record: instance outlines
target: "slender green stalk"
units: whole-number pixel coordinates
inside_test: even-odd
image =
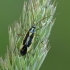
[[[53,19],[53,18],[56,8],[55,2],[53,3],[52,4],[51,0],[29,0],[28,2],[24,2],[23,11],[21,16],[19,20],[20,21],[15,22],[13,25],[8,27],[9,37],[9,44],[7,48],[7,52],[4,61],[1,57],[0,60],[0,70],[39,70],[44,60],[47,55],[48,52],[50,48],[50,45],[48,44],[49,40],[48,40],[52,27],[54,23],[55,19]],[[20,46],[21,48],[23,44],[22,43],[25,37],[26,33],[29,29],[30,28],[32,27],[30,26],[34,26],[32,25],[36,26],[37,30],[36,31],[35,36],[31,45],[31,48],[27,49],[30,50],[25,56],[21,56],[20,53]],[[22,34],[22,36],[18,36],[18,34]]]

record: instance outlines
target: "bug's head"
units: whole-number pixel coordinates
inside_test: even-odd
[[[29,32],[34,33],[35,33],[36,30],[36,26],[32,26],[29,31]]]
[[[32,28],[36,29],[36,26],[32,26]]]

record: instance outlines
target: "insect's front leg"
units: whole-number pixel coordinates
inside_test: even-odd
[[[19,36],[24,36],[21,34],[16,34]]]
[[[18,33],[17,36],[24,36],[25,35],[24,32],[22,33]],[[28,30],[24,29],[25,32],[28,32],[26,31]]]

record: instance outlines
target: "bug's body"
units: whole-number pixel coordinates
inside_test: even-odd
[[[35,34],[36,28],[35,26],[32,26],[27,33],[24,40],[23,41],[23,46],[20,50],[20,54],[23,55],[25,55],[27,52],[27,48],[30,47],[31,44]]]
[[[31,43],[32,45],[32,40],[34,39],[35,31],[39,29],[36,29],[37,24],[41,22],[43,20],[47,18],[48,17],[44,17],[36,23],[36,26],[32,26],[27,33],[23,41],[23,46],[20,50],[20,53],[22,56],[26,54],[28,49],[26,48],[30,47]],[[40,28],[41,28],[41,27],[40,26]]]

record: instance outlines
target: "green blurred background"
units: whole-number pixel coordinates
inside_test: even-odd
[[[68,0],[56,0],[56,2],[58,2],[57,10],[56,13],[60,13],[59,15],[55,16],[56,18],[56,20],[52,30],[51,35],[49,39],[50,39],[50,43],[52,47],[51,48],[42,66],[40,70],[70,70],[70,42],[69,44],[70,40],[70,1]],[[22,12],[23,4],[24,0],[0,0],[0,56],[3,56],[4,58],[4,54],[5,55],[8,43],[8,26],[14,23],[15,20],[18,20]]]

